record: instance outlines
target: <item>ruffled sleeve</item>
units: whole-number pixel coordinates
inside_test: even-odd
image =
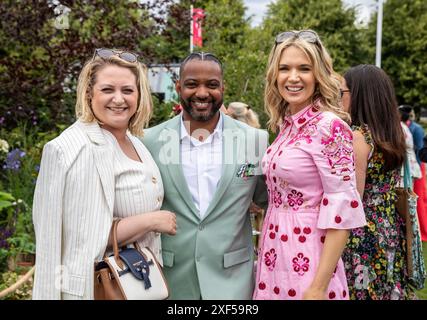
[[[313,154],[313,158],[318,170],[321,180],[324,192],[320,205],[320,212],[317,227],[320,229],[350,229],[365,226],[366,222],[365,216],[361,199],[356,187],[356,181],[354,164],[353,141],[353,137],[350,127],[340,119],[334,116],[326,116],[320,124],[319,129],[319,146]]]

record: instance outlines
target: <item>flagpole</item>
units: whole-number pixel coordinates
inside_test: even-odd
[[[381,56],[382,36],[382,32],[383,12],[383,2],[382,0],[378,0],[378,7],[377,22],[377,26],[376,47],[376,66],[380,68],[381,68]]]
[[[194,20],[193,15],[193,5],[191,5],[190,10],[190,18],[191,16],[190,23],[190,53],[194,52],[193,51],[193,18]]]

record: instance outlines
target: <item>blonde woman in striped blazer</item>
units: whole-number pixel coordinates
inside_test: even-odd
[[[45,145],[34,196],[33,216],[36,238],[36,266],[33,299],[93,299],[93,284],[94,262],[101,259],[111,246],[110,229],[114,218],[122,218],[118,226],[118,240],[122,245],[136,241],[141,245],[150,247],[161,262],[160,233],[176,234],[176,219],[174,213],[160,209],[163,199],[163,186],[160,173],[150,153],[136,136],[141,137],[151,114],[151,100],[145,68],[133,53],[107,49],[97,49],[93,58],[86,63],[78,79],[76,109],[77,121],[59,136]]]

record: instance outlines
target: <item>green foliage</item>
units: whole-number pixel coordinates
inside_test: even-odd
[[[175,103],[173,102],[160,103],[157,97],[153,97],[153,115],[150,121],[149,127],[152,127],[163,122],[168,120],[174,116],[175,115],[172,110],[173,106],[174,107]]]
[[[166,5],[170,4],[173,0],[164,0],[147,3],[139,1],[118,0],[114,1],[70,1],[61,1],[69,10],[67,17],[59,16],[54,12],[57,8],[53,1],[11,0],[0,1],[0,42],[3,46],[0,50],[0,105],[1,123],[8,128],[14,128],[19,121],[25,121],[48,131],[52,122],[69,123],[74,122],[75,85],[77,77],[85,61],[92,57],[95,48],[104,47],[124,48],[137,52],[147,64],[158,59],[158,54],[165,51],[159,50],[153,45],[152,38],[159,35],[164,25],[164,20],[160,14]],[[62,29],[55,24],[61,17],[70,23]]]
[[[39,166],[41,158],[42,149],[45,143],[58,135],[65,126],[58,125],[51,128],[51,131],[45,132],[40,132],[37,128],[31,127],[25,123],[21,123],[19,126],[9,131],[2,129],[0,131],[0,136],[6,137],[11,149],[18,149],[26,153],[20,160],[20,166],[19,170],[15,170],[2,168],[0,171],[1,182],[0,187],[10,193],[15,197],[24,201],[30,206],[32,205],[32,199]]]
[[[27,281],[20,287],[17,290],[3,298],[3,300],[30,300],[32,295],[32,287],[33,281],[31,277],[28,281]],[[17,272],[13,271],[9,271],[2,274],[0,280],[0,291],[4,290],[15,284],[19,279],[21,275]]]
[[[355,24],[355,8],[344,8],[343,4],[341,0],[329,0],[325,1],[309,0],[280,0],[270,5],[264,27],[269,37],[269,48],[274,40],[274,36],[283,31],[288,30],[311,29],[315,30],[330,53],[334,61],[334,67],[336,71],[341,72],[353,65],[361,63],[368,63],[374,61],[368,54],[368,46],[366,40],[364,29],[357,28]]]
[[[9,131],[0,128],[0,137],[4,137],[11,150],[7,156],[2,158],[0,170],[0,243],[0,270],[5,270],[8,259],[13,259],[20,254],[34,253],[35,249],[35,243],[31,209],[35,185],[43,147],[45,143],[58,135],[66,126],[62,125],[55,126],[48,132],[39,132],[37,128],[31,127],[24,123]],[[20,157],[12,163],[4,161],[10,154],[18,150]]]
[[[13,202],[15,199],[11,194],[3,192],[0,191],[0,210],[5,210],[13,205]]]
[[[9,247],[9,242],[8,244],[9,237],[13,234],[14,230],[13,226],[16,213],[14,208],[16,205],[15,199],[10,193],[0,192],[0,201],[1,205],[0,210],[0,271],[6,270],[8,257],[10,256]]]
[[[0,264],[4,264],[8,259],[14,259],[21,254],[35,254],[35,242],[31,211],[27,204],[21,200],[19,198],[14,204],[12,208],[14,210],[14,214],[9,222],[14,230],[13,234],[7,239],[8,246],[6,250],[3,248],[0,249]]]
[[[150,47],[155,48],[156,52],[156,59],[153,59],[153,62],[160,63],[179,63],[189,52],[190,26],[190,1],[176,1],[168,7],[167,13],[167,17],[163,31],[158,35],[149,37],[145,40],[147,44],[151,43]]]
[[[427,106],[427,10],[427,2],[424,0],[389,0],[384,3],[383,12],[382,61],[382,67],[392,79],[394,83],[399,104],[409,104],[420,107]],[[375,15],[369,27],[370,32],[369,37],[372,45],[375,45],[376,30],[377,20]]]
[[[207,1],[195,1],[194,7],[202,7],[207,15],[202,25],[203,43],[203,50],[215,53],[219,58],[220,56],[227,66],[230,57],[235,57],[238,50],[242,48],[250,27],[248,21],[244,18],[245,10],[243,0],[209,0]]]
[[[416,294],[419,299],[423,300],[427,300],[427,278],[424,285],[424,287],[422,290],[416,291]],[[422,242],[423,251],[423,255],[425,263],[427,264],[427,242]]]
[[[16,199],[9,193],[4,192],[0,191],[0,212],[2,212],[2,214],[0,217],[0,226],[2,226],[9,225],[13,218],[14,211],[13,208],[16,204]]]
[[[35,253],[34,235],[31,216],[31,211],[26,203],[20,199],[16,200],[10,193],[0,192],[0,201],[4,204],[0,210],[0,271],[6,270],[8,259],[14,259],[18,254],[25,253]]]

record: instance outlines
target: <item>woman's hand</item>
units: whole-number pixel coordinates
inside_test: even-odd
[[[322,300],[328,298],[326,294],[329,284],[334,272],[338,266],[338,263],[350,233],[350,230],[340,229],[327,229],[325,237],[325,240],[318,267],[313,280],[310,286],[303,294],[303,299],[310,300]]]
[[[117,229],[117,237],[119,245],[125,245],[140,240],[147,232],[155,232],[164,233],[175,236],[177,227],[175,214],[169,211],[163,210],[149,212],[123,218],[119,223]],[[110,235],[108,245],[112,246],[112,236],[110,230]]]
[[[150,213],[152,217],[153,221],[153,231],[157,232],[164,233],[171,235],[175,235],[177,227],[176,222],[176,217],[175,213],[165,210],[161,210]]]

